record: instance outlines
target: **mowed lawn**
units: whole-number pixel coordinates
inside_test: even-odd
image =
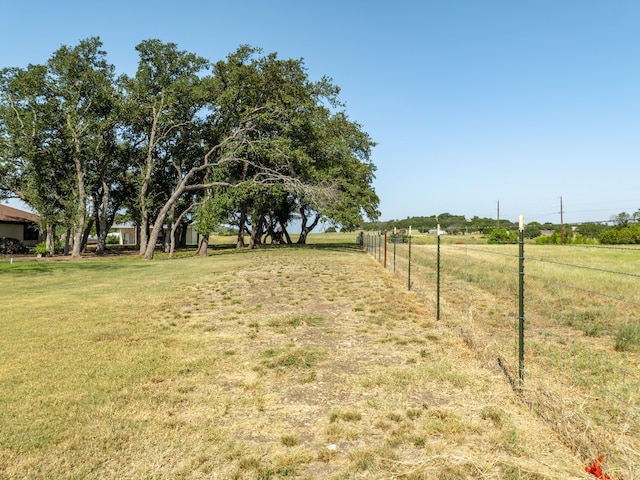
[[[326,244],[299,248],[267,248],[251,251],[217,250],[207,258],[188,257],[147,261],[129,257],[59,261],[10,262],[5,257],[0,266],[0,478],[131,479],[356,479],[585,479],[584,461],[563,445],[548,426],[520,403],[497,366],[483,364],[455,333],[438,327],[434,314],[404,284],[361,251],[351,246]]]

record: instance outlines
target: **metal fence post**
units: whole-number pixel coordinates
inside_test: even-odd
[[[411,290],[411,247],[412,243],[411,234],[411,229],[409,229],[408,244],[408,290]]]
[[[387,267],[387,233],[385,230],[384,235],[384,263],[383,263],[385,270]]]
[[[396,253],[397,237],[397,233],[395,230],[395,226],[394,229],[394,239],[393,258],[393,270],[395,274],[396,268]]]
[[[436,285],[437,283],[436,308],[436,320],[440,322],[440,286],[441,282],[440,259],[440,237],[439,226],[438,224],[437,239],[437,264],[436,268],[437,274],[437,280]]]
[[[377,243],[376,234],[374,233],[373,232],[371,240],[372,242],[372,255],[374,258],[374,260],[377,256]]]
[[[519,339],[518,343],[519,347],[519,360],[518,377],[521,386],[524,381],[524,323],[525,319],[524,314],[524,216],[520,214],[519,221]]]

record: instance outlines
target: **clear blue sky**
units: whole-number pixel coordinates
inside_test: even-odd
[[[444,213],[495,218],[499,200],[501,218],[515,220],[522,213],[527,221],[559,223],[560,196],[564,202],[565,222],[600,221],[623,211],[634,213],[640,205],[640,0],[438,0],[379,2],[347,0],[246,0],[241,2],[137,0],[83,1],[0,0],[0,67],[42,63],[61,45],[75,45],[80,39],[98,35],[119,73],[134,73],[137,61],[135,46],[143,39],[158,38],[217,62],[242,44],[257,46],[286,58],[304,58],[311,79],[327,75],[341,88],[349,117],[361,124],[377,143],[372,159],[378,168],[374,186],[381,200],[381,219],[387,220]]]

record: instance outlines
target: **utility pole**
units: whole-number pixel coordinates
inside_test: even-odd
[[[497,228],[500,228],[500,203],[498,199],[497,204]]]
[[[564,244],[565,242],[564,228],[563,215],[563,203],[562,196],[560,196],[560,215],[561,235],[561,243]]]

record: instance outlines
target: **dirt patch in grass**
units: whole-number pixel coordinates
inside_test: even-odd
[[[214,284],[195,284],[188,287],[200,293],[189,296],[189,315],[183,315],[173,329],[194,329],[193,335],[206,334],[212,353],[223,354],[208,382],[195,386],[200,395],[225,406],[217,414],[217,424],[227,432],[226,441],[242,446],[243,454],[215,466],[222,478],[266,478],[271,474],[282,477],[333,478],[510,478],[508,472],[529,472],[537,478],[579,477],[581,466],[575,457],[556,440],[549,428],[519,406],[500,372],[482,369],[458,337],[438,328],[431,313],[393,278],[361,254],[326,254],[311,257],[297,252],[275,256],[261,255],[253,263]],[[500,422],[482,412],[500,411]],[[254,452],[255,462],[246,462],[247,452]],[[223,355],[231,347],[234,354]]]
[[[517,400],[499,369],[484,366],[456,333],[439,328],[432,313],[404,285],[360,251],[324,249],[320,250],[282,249],[246,253],[228,269],[179,281],[170,294],[165,294],[159,307],[137,312],[143,343],[153,342],[158,367],[134,378],[114,379],[109,400],[99,400],[80,413],[75,424],[41,449],[17,448],[17,443],[0,445],[0,478],[16,478],[27,472],[31,478],[131,478],[240,479],[313,478],[440,479],[584,478],[583,462],[559,441],[553,431]],[[123,350],[143,348],[123,333],[102,333],[90,337],[97,345],[118,343]],[[215,266],[216,258],[201,260]]]

